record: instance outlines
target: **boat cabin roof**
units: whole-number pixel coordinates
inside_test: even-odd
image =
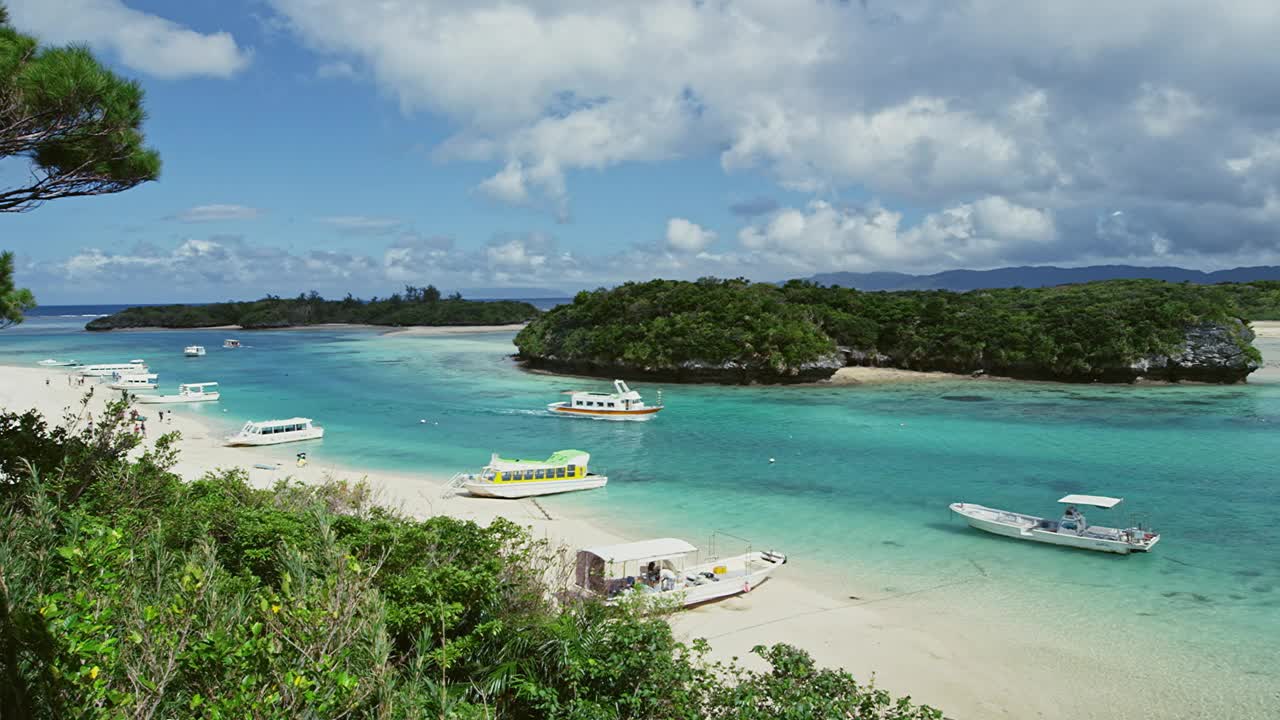
[[[218,387],[218,382],[201,382],[199,383],[186,383],[180,384],[179,389],[201,389],[213,387]]]
[[[311,418],[294,417],[294,418],[260,421],[251,421],[249,424],[260,427],[279,425],[308,424],[312,422]]]
[[[583,451],[571,449],[557,451],[544,460],[528,459],[511,459],[499,457],[496,453],[491,457],[490,466],[500,469],[535,469],[547,467],[561,467],[569,465],[587,465],[590,455]]]
[[[588,553],[596,556],[607,562],[616,563],[658,560],[682,556],[697,551],[696,547],[685,541],[677,538],[660,538],[643,541],[601,546],[583,549],[580,553]]]
[[[1078,494],[1068,494],[1057,501],[1061,504],[1085,505],[1108,509],[1120,504],[1124,498],[1114,498],[1110,497]]]

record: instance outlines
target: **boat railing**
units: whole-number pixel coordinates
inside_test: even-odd
[[[457,493],[463,486],[471,476],[471,474],[459,472],[453,475],[444,488],[441,494],[441,498],[447,498]]]
[[[711,533],[708,544],[708,555],[706,559],[707,562],[712,562],[720,559],[720,554],[718,548],[718,540],[722,537],[733,539],[744,544],[746,549],[747,563],[751,562],[750,557],[752,553],[752,542],[748,539],[720,530],[716,530]]]

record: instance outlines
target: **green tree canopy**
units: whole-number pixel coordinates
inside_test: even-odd
[[[16,288],[14,280],[14,257],[12,252],[2,252],[0,256],[0,329],[9,327],[21,322],[25,311],[35,307],[36,303],[30,290]]]
[[[116,193],[157,178],[162,164],[157,152],[145,146],[141,126],[144,120],[143,91],[136,82],[122,79],[101,65],[85,47],[41,48],[36,39],[18,32],[8,24],[7,12],[0,6],[0,161],[11,158],[26,160],[31,172],[9,176],[21,179],[0,187],[0,213],[29,211],[49,199]]]

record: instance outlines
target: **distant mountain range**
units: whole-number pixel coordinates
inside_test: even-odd
[[[1100,265],[1072,268],[1049,266],[1029,266],[1001,268],[986,270],[951,270],[928,275],[918,275],[890,272],[857,273],[853,272],[822,273],[811,276],[808,280],[825,285],[835,285],[863,290],[927,290],[938,289],[965,291],[987,288],[1020,287],[1039,287],[1118,279],[1151,279],[1202,284],[1264,280],[1280,280],[1280,266],[1242,267],[1211,272],[1172,267],[1146,267],[1122,265]]]

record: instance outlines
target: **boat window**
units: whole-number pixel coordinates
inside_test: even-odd
[[[566,471],[564,467],[559,467],[561,468],[556,468],[555,473],[555,477],[562,478],[566,477]]]
[[[569,477],[577,477],[576,467],[573,465],[567,465],[567,472]]]
[[[534,479],[545,479],[545,471],[541,469],[534,471]]]

